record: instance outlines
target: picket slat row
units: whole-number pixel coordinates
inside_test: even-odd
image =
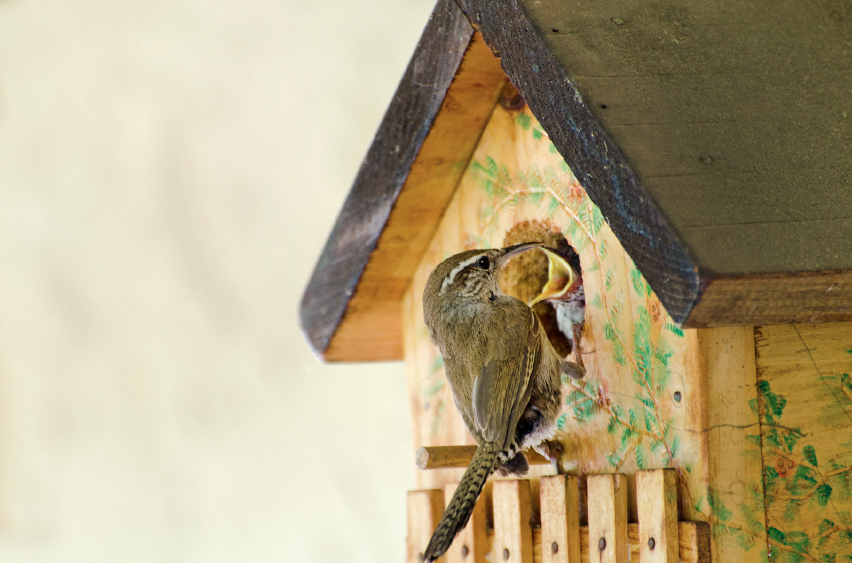
[[[621,474],[587,475],[588,526],[580,526],[579,488],[577,476],[561,475],[542,477],[540,482],[541,508],[541,528],[531,528],[530,484],[528,480],[502,480],[494,482],[492,497],[494,530],[486,530],[487,517],[484,497],[480,499],[467,526],[459,535],[440,563],[597,563],[710,563],[710,531],[707,522],[677,521],[677,488],[675,471],[668,469],[638,471],[636,478],[638,523],[627,523],[627,477]],[[445,499],[450,499],[456,485],[448,485],[444,490],[411,491],[408,497],[408,538],[407,563],[421,563],[419,558],[440,518]]]

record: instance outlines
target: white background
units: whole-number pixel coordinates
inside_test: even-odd
[[[404,555],[405,491],[413,486],[413,462],[402,364],[322,365],[312,356],[297,327],[299,297],[433,6],[432,0],[180,0],[112,1],[0,0],[0,562],[362,562],[401,561]]]

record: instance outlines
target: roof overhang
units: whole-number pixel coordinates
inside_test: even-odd
[[[773,0],[716,3],[688,0],[674,8],[615,0],[568,5],[560,0],[522,1],[439,0],[358,175],[302,300],[301,325],[316,354],[330,362],[402,359],[401,300],[508,78],[514,84],[674,320],[690,327],[852,320],[852,29],[844,15],[790,2],[781,7]]]

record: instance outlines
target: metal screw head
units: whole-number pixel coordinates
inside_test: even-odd
[[[461,554],[462,558],[466,558],[469,553],[469,550],[467,546],[465,544],[461,549]]]
[[[554,554],[558,553],[559,547],[557,542],[553,542],[551,546],[551,550],[552,554]]]
[[[675,391],[674,394],[674,399],[676,402],[680,402],[682,398],[682,395],[680,391]]]
[[[604,537],[602,537],[599,539],[598,546],[599,550],[602,551],[606,548],[606,541]]]
[[[655,539],[652,537],[650,537],[647,544],[649,549],[652,550],[656,549],[655,548]]]
[[[508,560],[509,558],[509,550],[505,548],[503,550],[502,556],[503,554],[503,560]]]

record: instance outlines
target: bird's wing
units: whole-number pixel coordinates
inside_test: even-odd
[[[526,305],[517,301],[526,311],[519,309],[505,318],[522,319],[516,326],[506,326],[499,336],[490,343],[490,360],[475,379],[472,392],[473,416],[476,427],[486,441],[501,443],[505,450],[514,438],[515,428],[520,417],[529,402],[532,389],[531,378],[538,366],[540,355],[540,344],[538,340],[538,319]]]

